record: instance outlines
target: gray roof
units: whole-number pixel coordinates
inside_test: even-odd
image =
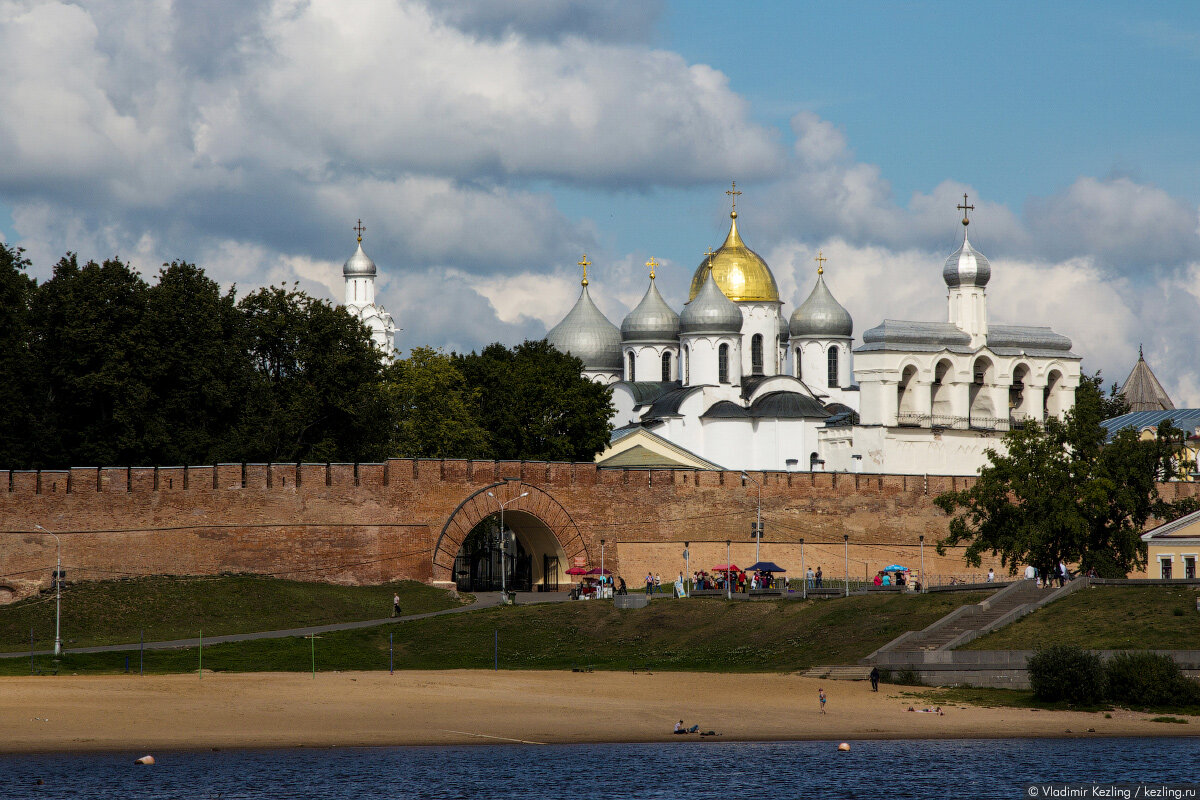
[[[703,285],[693,300],[686,304],[680,317],[681,331],[685,333],[736,333],[740,331],[743,321],[742,312],[722,291],[717,285],[710,269]]]
[[[779,341],[782,343],[786,343],[789,337],[790,329],[788,320],[781,313],[778,319],[778,331]]]
[[[1132,412],[1159,411],[1170,410],[1176,408],[1145,360],[1139,346],[1139,358],[1130,374],[1119,390]]]
[[[1162,421],[1169,421],[1177,428],[1191,434],[1200,428],[1200,409],[1172,409],[1168,410],[1132,412],[1105,421],[1101,424],[1107,429],[1110,438],[1122,429],[1129,428],[1139,431],[1149,428],[1157,428]]]
[[[375,264],[371,258],[364,253],[360,240],[359,242],[356,251],[345,263],[343,269],[343,273],[344,277],[374,277],[377,273],[377,269]]]
[[[666,303],[657,289],[653,277],[644,296],[637,306],[625,317],[621,326],[622,340],[628,342],[677,342],[680,327],[680,317]]]
[[[698,386],[673,389],[664,393],[654,400],[651,406],[643,416],[641,421],[648,422],[666,416],[678,416],[680,405],[693,393],[699,391],[704,387]]]
[[[581,359],[586,369],[594,370],[621,371],[622,365],[620,332],[594,304],[585,285],[575,305],[562,321],[548,332],[546,338],[548,342],[564,353],[569,353]]]
[[[790,333],[792,337],[811,336],[826,336],[849,337],[853,334],[853,323],[850,314],[833,296],[824,282],[823,275],[819,274],[815,285],[808,298],[791,314]]]
[[[652,402],[665,393],[681,387],[681,381],[662,382],[642,381],[622,381],[617,383],[630,391],[636,406],[644,405]]]
[[[879,325],[866,331],[862,337],[864,344],[855,351],[892,350],[900,350],[920,352],[930,352],[946,349],[953,352],[970,353],[970,336],[950,322],[920,322],[886,319]]]
[[[817,418],[822,419],[831,416],[818,400],[797,392],[777,391],[768,393],[755,401],[749,409],[750,416],[787,419]]]
[[[750,414],[746,408],[736,403],[726,400],[716,402],[700,416],[705,419],[721,418],[749,418]]]
[[[1030,326],[1018,326],[993,324],[989,326],[986,344],[994,352],[1000,355],[1024,355],[1047,357],[1079,358],[1071,351],[1072,343],[1068,337],[1056,333],[1048,327]]]
[[[964,240],[961,246],[947,258],[943,270],[943,277],[948,287],[969,286],[985,287],[990,279],[991,272],[990,263],[984,255],[973,248],[964,230]]]

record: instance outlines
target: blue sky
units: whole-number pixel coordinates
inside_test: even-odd
[[[0,236],[27,249],[40,279],[68,248],[92,259],[119,254],[149,275],[173,257],[197,261],[222,282],[246,288],[285,280],[337,301],[341,295],[340,263],[352,252],[354,219],[365,219],[367,248],[382,269],[379,296],[403,326],[402,346],[427,343],[458,350],[540,336],[568,310],[578,291],[577,259],[586,250],[593,261],[593,297],[616,324],[643,293],[647,257],[658,257],[663,295],[678,308],[704,248],[719,245],[728,227],[727,182],[738,180],[743,235],[773,266],[789,314],[811,288],[815,252],[827,253],[830,287],[855,317],[856,335],[885,318],[936,319],[945,313],[939,265],[961,234],[955,205],[967,191],[977,206],[971,236],[996,267],[989,295],[994,320],[1051,325],[1072,338],[1088,369],[1123,378],[1141,344],[1176,402],[1200,403],[1193,320],[1200,309],[1200,166],[1194,132],[1200,129],[1200,5],[1192,3],[765,2],[732,4],[605,0],[304,0],[92,0],[16,0],[0,7],[0,189]]]

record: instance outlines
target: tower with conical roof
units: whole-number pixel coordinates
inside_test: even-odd
[[[1123,396],[1131,412],[1174,410],[1175,406],[1145,360],[1141,345],[1139,345],[1139,358],[1126,380],[1119,389],[1119,393]]]
[[[590,297],[587,268],[591,263],[585,254],[578,263],[583,269],[580,295],[570,312],[548,332],[546,338],[548,342],[562,352],[577,356],[583,363],[583,374],[590,379],[606,385],[620,381],[622,375],[621,332],[596,306]]]
[[[943,268],[943,277],[948,289],[948,320],[971,337],[971,348],[980,347],[988,341],[988,319],[986,301],[986,287],[991,275],[990,263],[983,254],[974,249],[969,240],[967,230],[970,223],[968,212],[974,210],[974,206],[967,203],[968,196],[964,194],[963,203],[956,208],[963,211],[963,241],[959,248],[947,258]]]
[[[818,264],[817,280],[808,298],[792,313],[789,326],[789,346],[792,351],[794,376],[805,381],[808,386],[817,390],[848,388],[852,381],[851,349],[853,330],[853,321],[848,311],[833,297],[824,280],[824,264],[827,260],[820,250],[815,260]]]
[[[357,234],[357,247],[355,253],[344,263],[343,270],[345,285],[345,308],[370,330],[372,339],[389,360],[394,351],[395,321],[383,306],[376,304],[375,293],[376,264],[362,249],[362,235],[365,229],[360,218],[353,229]]]

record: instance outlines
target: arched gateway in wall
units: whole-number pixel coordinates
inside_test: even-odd
[[[579,555],[587,560],[588,552],[585,540],[571,516],[553,496],[538,486],[515,480],[492,483],[472,493],[455,508],[440,533],[433,555],[432,579],[436,583],[451,584],[456,582],[456,561],[463,553],[463,546],[474,531],[490,519],[500,517],[500,503],[504,504],[504,524],[514,537],[512,552],[518,549],[531,559],[531,572],[529,579],[533,589],[554,588],[566,580],[565,571]]]

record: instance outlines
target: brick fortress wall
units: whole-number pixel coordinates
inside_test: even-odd
[[[468,499],[503,478],[517,479],[539,490],[532,494],[569,515],[574,541],[559,533],[569,555],[585,554],[591,564],[599,564],[602,539],[606,566],[625,575],[633,587],[647,570],[671,577],[683,569],[682,544],[689,541],[693,570],[725,561],[725,540],[733,540],[733,560],[745,567],[755,554],[750,532],[758,491],[737,472],[599,469],[592,464],[397,459],[381,464],[229,464],[202,467],[114,468],[0,472],[0,595],[17,596],[50,583],[55,540],[33,533],[37,524],[61,535],[68,582],[151,574],[208,574],[244,572],[344,583],[376,583],[394,579],[446,580],[445,554],[435,567],[434,553],[443,530]],[[947,531],[947,516],[932,504],[939,492],[967,487],[973,479],[958,477],[758,472],[766,531],[761,556],[798,571],[800,538],[805,539],[805,564],[824,566],[827,575],[840,576],[845,572],[843,536],[849,536],[851,578],[859,578],[897,560],[915,568],[922,534],[927,572],[945,574],[967,572],[958,551],[939,559],[931,545]],[[1167,499],[1200,493],[1200,484],[1171,484],[1162,488]]]

